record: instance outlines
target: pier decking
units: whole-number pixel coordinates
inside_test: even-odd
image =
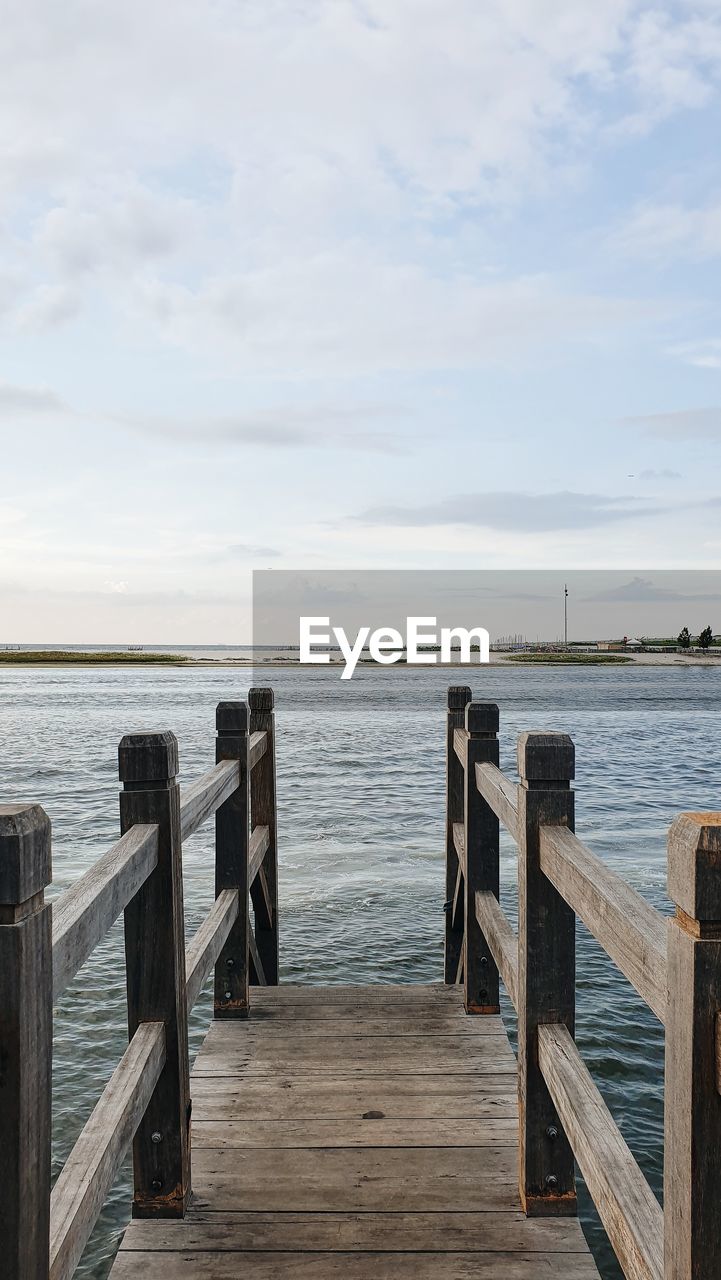
[[[527,1219],[520,1211],[518,1188],[516,1062],[500,1017],[468,1017],[460,986],[310,987],[284,986],[253,991],[250,1020],[212,1024],[191,1076],[194,1196],[183,1221],[133,1221],[126,1233],[111,1280],[216,1280],[344,1277],[348,1280],[467,1280],[491,1276],[506,1280],[535,1280],[543,1274],[565,1280],[597,1280],[598,1274],[576,1218]]]

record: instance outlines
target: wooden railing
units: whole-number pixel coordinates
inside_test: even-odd
[[[51,822],[39,805],[0,806],[0,1269],[7,1280],[66,1280],[71,1277],[128,1148],[133,1144],[134,1217],[182,1217],[191,1189],[188,1014],[213,969],[215,1018],[245,1018],[249,1010],[249,985],[278,982],[277,863],[273,692],[269,689],[251,689],[248,702],[221,702],[217,709],[216,766],[181,792],[178,785],[178,743],[171,732],[130,734],[119,745],[121,836],[111,849],[52,905],[44,903],[44,891],[51,880]],[[129,1045],[51,1190],[52,1007],[120,914],[124,913]],[[182,844],[215,813],[215,902],[186,950],[183,907]]]
[[[517,744],[519,783],[512,782],[498,769],[498,706],[473,702],[468,687],[449,689],[447,739],[447,867],[445,981],[464,983],[467,1013],[499,1012],[499,976],[518,1014],[519,1174],[521,1201],[527,1215],[576,1214],[575,1160],[579,1166],[625,1275],[631,1280],[717,1280],[721,1272],[721,813],[686,813],[671,825],[668,844],[668,891],[677,911],[668,921],[574,835],[574,744],[565,733],[522,733]],[[583,1062],[575,1043],[575,917],[579,917],[662,1023],[666,1032],[664,1210],[658,1203]],[[518,938],[499,903],[499,821],[518,844]],[[612,1010],[608,1011],[608,1035],[613,1036]]]

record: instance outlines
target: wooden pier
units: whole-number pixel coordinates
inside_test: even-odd
[[[127,734],[119,747],[121,836],[117,843],[51,907],[43,898],[51,877],[50,822],[37,804],[0,806],[0,1255],[7,1280],[70,1280],[129,1146],[134,1170],[133,1214],[112,1271],[113,1280],[324,1279],[470,1280],[474,1278],[592,1280],[598,1275],[576,1216],[575,1171],[577,1161],[628,1280],[717,1280],[721,1270],[721,814],[682,814],[670,827],[668,885],[677,913],[666,921],[574,835],[574,747],[566,734],[532,732],[518,738],[518,783],[498,770],[498,709],[459,687],[448,690],[445,981],[430,986],[278,986],[278,898],[273,695],[267,688],[217,708],[216,766],[180,792],[177,742],[170,732]],[[664,1211],[656,1200],[583,1063],[574,1042],[575,922],[579,916],[666,1028]],[[125,922],[129,1043],[52,1190],[50,1177],[52,1006],[121,912]],[[188,945],[184,935],[182,845],[213,814],[216,829],[215,904]],[[519,930],[516,934],[499,904],[499,824],[518,844]],[[214,1019],[190,1074],[187,1015],[214,973]],[[518,1058],[512,1051],[498,1010],[501,981],[518,1013]]]

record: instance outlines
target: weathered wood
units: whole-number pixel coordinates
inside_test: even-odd
[[[238,789],[239,783],[238,762],[232,759],[222,758],[215,766],[181,791],[180,806],[181,839],[184,841],[197,831],[204,822],[219,809],[224,802]]]
[[[270,1121],[231,1121],[225,1117],[220,1121],[193,1121],[193,1153],[203,1149],[332,1149],[366,1147],[426,1147],[447,1148],[511,1146],[517,1141],[517,1116],[505,1117],[494,1115],[475,1120],[418,1120],[411,1126],[404,1120],[391,1121],[379,1116],[356,1120]]]
[[[463,865],[459,865],[453,898],[452,909],[452,919],[454,928],[458,928],[463,929],[465,908],[465,882]]]
[[[389,1120],[414,1121],[428,1119],[471,1120],[494,1116],[517,1118],[516,1070],[477,1076],[470,1074],[375,1075],[358,1079],[321,1075],[317,1077],[292,1073],[278,1088],[278,1081],[246,1076],[226,1077],[192,1075],[194,1120],[269,1120],[282,1121],[363,1119],[369,1112],[381,1113]]]
[[[158,1081],[165,1061],[165,1028],[162,1022],[146,1022],[139,1026],[67,1160],[52,1191],[50,1230],[50,1280],[70,1280]]]
[[[538,1047],[540,1068],[593,1200],[627,1280],[663,1280],[663,1212],[611,1115],[581,1058],[569,1031],[563,1024],[547,1024],[538,1027]]]
[[[466,753],[468,738],[468,734],[465,727],[455,729],[453,736],[453,747],[455,754],[464,770],[466,767]]]
[[[9,1280],[44,1280],[48,1272],[48,1252],[51,1155],[52,973],[51,906],[44,904],[44,889],[51,879],[51,825],[40,805],[1,805],[0,812],[0,1252],[3,1274]]]
[[[502,772],[497,766],[489,762],[478,762],[475,767],[476,784],[479,791],[505,828],[518,843],[519,837],[517,787]]]
[[[471,689],[465,686],[455,686],[448,689],[446,735],[446,860],[445,915],[444,979],[446,984],[452,985],[456,983],[462,950],[463,930],[462,923],[453,920],[452,906],[459,865],[459,860],[454,837],[454,824],[460,824],[461,831],[464,818],[464,769],[455,751],[455,730],[464,730],[465,720],[465,705],[471,701]]]
[[[452,832],[453,840],[453,845],[456,855],[461,873],[465,877],[466,869],[465,831],[464,822],[460,821],[453,824]]]
[[[230,929],[215,963],[214,990],[214,1017],[220,1019],[246,1019],[250,1008],[249,891],[250,773],[247,705],[243,702],[220,702],[216,710],[216,761],[232,761],[237,769],[237,786],[215,813],[215,891],[217,899],[233,889],[237,892],[237,909]]]
[[[265,732],[257,731],[252,734],[249,739],[248,765],[250,770],[254,767],[266,752],[268,744],[268,737]]]
[[[245,1280],[370,1280],[430,1280],[500,1280],[534,1280],[559,1273],[558,1253],[449,1252],[440,1255],[434,1250],[421,1254],[415,1251],[405,1253],[363,1252],[354,1253],[306,1252],[295,1254],[257,1251],[247,1253],[199,1252],[190,1254],[157,1252],[146,1254],[127,1251],[120,1254],[113,1270],[113,1280],[130,1280],[140,1274],[152,1276],[153,1280],[238,1280],[239,1275]],[[564,1280],[598,1280],[598,1273],[590,1256],[578,1253],[562,1259]]]
[[[53,955],[53,998],[57,999],[114,923],[157,864],[158,844],[158,831],[155,825],[135,825],[116,844],[54,902],[52,935]]]
[[[721,1258],[721,1217],[718,1192],[721,1185],[721,1099],[717,1085],[717,1021],[721,1003],[721,813],[691,813],[679,816],[671,827],[668,844],[668,888],[676,906],[676,917],[668,922],[668,998],[666,1028],[664,1199],[665,1211],[665,1280],[717,1280]]]
[[[274,696],[271,688],[254,688],[249,691],[250,725],[251,735],[261,731],[266,733],[266,749],[251,772],[251,829],[267,826],[269,839],[262,863],[272,907],[272,918],[270,924],[256,917],[255,940],[260,968],[253,962],[260,981],[260,970],[266,983],[273,985],[278,984],[278,876],[275,741]]]
[[[125,944],[127,979],[129,1036],[131,1040],[142,1022],[164,1022],[167,1059],[133,1140],[134,1182],[134,1216],[183,1216],[190,1193],[190,1108],[182,869],[177,742],[172,732],[126,734],[119,746],[119,771],[124,787],[120,797],[121,828],[123,833],[137,823],[158,825],[158,864],[125,909]]]
[[[497,704],[470,702],[465,709],[466,747],[466,766],[463,780],[464,800],[465,898],[464,993],[466,1014],[491,1014],[499,1012],[499,978],[497,965],[478,921],[475,906],[476,892],[488,890],[497,896],[500,888],[499,851],[499,820],[477,789],[475,772],[477,764],[486,762],[497,765],[499,757],[498,739],[499,711]]]
[[[258,826],[254,827],[250,837],[248,864],[249,868],[248,875],[249,882],[251,886],[260,872],[266,853],[270,846],[270,832],[268,826]]]
[[[641,895],[595,855],[566,826],[541,827],[540,834],[540,865],[544,873],[661,1021],[666,1021],[666,920]]]
[[[476,917],[492,954],[514,1008],[518,1009],[518,939],[500,904],[496,895],[490,890],[477,890],[475,897],[475,907]]]
[[[249,969],[250,981],[254,985],[263,987],[267,985],[267,981],[257,943],[255,933],[248,923]]]
[[[531,1220],[513,1211],[465,1212],[444,1211],[441,1223],[437,1213],[417,1212],[373,1213],[280,1213],[234,1211],[221,1215],[195,1209],[184,1222],[135,1223],[130,1238],[123,1241],[120,1250],[179,1252],[206,1250],[222,1252],[261,1251],[273,1250],[296,1253],[314,1251],[351,1253],[366,1250],[377,1252],[494,1253],[560,1253],[588,1255],[588,1247],[575,1221]],[[439,1259],[443,1275],[450,1275],[445,1258]],[[560,1258],[555,1270],[565,1276]]]
[[[513,1070],[514,1059],[502,1027],[497,1034],[476,1038],[460,1035],[401,1037],[390,1035],[365,1039],[362,1033],[333,1041],[329,1038],[300,1036],[296,1028],[284,1038],[275,1035],[272,1041],[226,1036],[222,1024],[213,1024],[195,1064],[194,1077],[201,1075],[232,1076],[240,1072],[269,1079],[282,1077],[289,1072],[355,1076],[394,1071],[411,1074],[446,1072],[466,1072],[480,1076]]]
[[[239,906],[239,895],[237,889],[227,889],[220,892],[207,916],[200,926],[186,950],[186,985],[188,1012],[192,1010],[206,980],[213,969],[233,927],[237,917]]]
[[[560,1022],[573,1034],[575,1015],[575,915],[543,873],[540,864],[540,827],[558,824],[574,827],[574,797],[569,784],[574,775],[574,746],[568,735],[556,733],[523,733],[518,740],[519,891],[518,1012],[519,1118],[519,1181],[522,1206],[530,1216],[576,1214],[574,1162],[571,1148],[538,1065],[538,1024]]]

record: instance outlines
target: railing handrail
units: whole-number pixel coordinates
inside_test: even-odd
[[[177,783],[177,742],[171,733],[127,735],[120,744],[122,836],[49,907],[42,894],[50,881],[50,823],[40,806],[0,806],[0,962],[9,957],[3,990],[3,1038],[15,1094],[3,1101],[27,1120],[11,1131],[10,1180],[0,1224],[0,1248],[11,1279],[31,1274],[39,1280],[70,1280],[130,1144],[134,1143],[135,1182],[145,1216],[183,1213],[190,1190],[187,1018],[214,966],[216,971],[215,1016],[247,1017],[249,973],[256,982],[277,981],[277,898],[273,694],[268,690],[250,690],[250,716],[245,703],[221,703],[216,711],[217,763],[181,791]],[[52,1001],[62,993],[123,912],[125,916],[130,1042],[50,1190]],[[184,942],[181,844],[216,815],[216,899],[189,943]],[[161,1173],[153,1174],[155,1141],[163,1145],[162,1162],[174,1191],[166,1197]],[[257,929],[264,929],[265,965],[248,917],[252,892]]]
[[[524,908],[518,910],[525,937],[517,937],[493,889],[476,890],[472,908],[474,927],[480,928],[485,948],[519,1015],[519,1069],[530,1078],[521,1083],[521,1192],[528,1212],[570,1212],[575,1205],[572,1172],[566,1160],[563,1178],[551,1173],[540,1188],[536,1176],[544,1161],[556,1170],[564,1164],[563,1148],[575,1155],[625,1275],[631,1280],[706,1280],[717,1275],[721,1248],[721,1217],[715,1209],[721,1168],[721,814],[683,814],[674,821],[669,837],[669,895],[676,904],[676,915],[670,921],[575,835],[570,780],[574,774],[573,743],[563,734],[522,734],[519,739],[519,783],[515,783],[490,761],[471,762],[472,725],[498,708],[472,702],[469,689],[449,689],[447,858],[455,854],[457,900],[478,863],[498,860],[497,844],[484,840],[466,800],[464,822],[457,821],[452,799],[460,787],[454,769],[467,776],[472,768],[478,794],[519,845],[519,883],[523,871]],[[571,921],[578,917],[666,1028],[666,1060],[664,1210],[659,1203],[584,1064],[574,1041],[573,1001],[567,1006],[563,972],[554,974],[557,992],[547,1008],[540,1004],[529,1017],[527,983],[539,967],[544,974],[541,990],[549,983],[548,962],[575,967],[573,947],[559,953],[559,940],[538,932],[539,921],[550,931],[569,909]],[[470,923],[467,909],[455,947],[466,949]],[[524,951],[533,927],[533,959]],[[546,1195],[556,1207],[538,1208]],[[464,696],[466,728],[459,723]],[[548,1104],[557,1120],[549,1124]]]

